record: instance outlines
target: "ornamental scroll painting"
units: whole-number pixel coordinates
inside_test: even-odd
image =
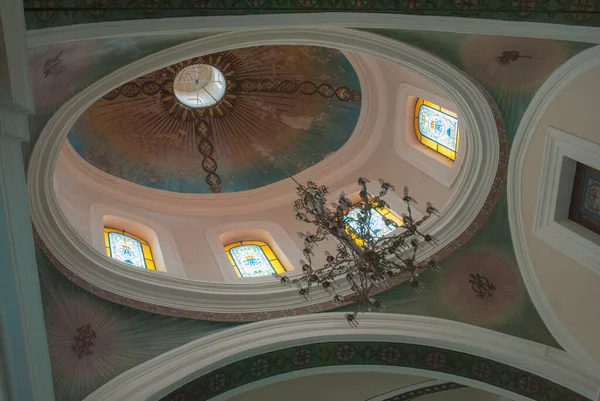
[[[418,99],[415,109],[416,119],[416,129],[417,137],[420,142],[452,160],[456,158],[459,134],[458,119],[456,114],[439,106],[422,99]]]
[[[250,277],[257,277],[270,276],[277,271],[263,250],[263,248],[257,244],[242,244],[227,249],[230,257],[240,276],[245,278]]]

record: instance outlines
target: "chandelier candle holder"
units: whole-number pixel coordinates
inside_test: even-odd
[[[358,178],[360,202],[356,204],[349,199],[344,192],[340,193],[337,203],[327,204],[328,188],[309,181],[304,185],[296,182],[298,198],[294,203],[294,212],[296,219],[316,226],[316,232],[297,233],[304,242],[303,254],[305,259],[300,261],[302,268],[302,276],[293,279],[278,274],[274,274],[284,285],[298,285],[299,295],[308,301],[311,289],[318,286],[331,295],[337,304],[356,303],[356,311],[345,315],[349,325],[356,326],[358,312],[364,312],[363,308],[370,310],[384,310],[384,305],[370,295],[375,287],[381,288],[389,286],[393,278],[400,275],[406,276],[412,287],[419,291],[423,289],[418,280],[419,271],[427,268],[439,271],[439,265],[432,259],[424,263],[419,262],[418,255],[424,244],[437,243],[433,237],[420,231],[422,224],[438,212],[428,201],[426,205],[426,214],[418,220],[413,219],[411,205],[418,203],[409,196],[408,187],[404,188],[403,202],[407,205],[407,214],[401,214],[401,226],[381,212],[390,208],[383,198],[389,190],[395,190],[392,185],[380,179],[380,189],[378,195],[372,195],[367,191],[368,178]],[[338,240],[334,254],[325,251],[325,264],[319,269],[313,263],[315,247],[330,236]],[[336,293],[336,287],[340,287],[336,280],[341,278],[349,282],[352,293],[345,296]],[[375,213],[383,220],[384,228],[374,226]]]

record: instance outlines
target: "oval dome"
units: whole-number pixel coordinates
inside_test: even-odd
[[[260,46],[225,51],[190,59],[144,75],[114,89],[87,109],[69,133],[69,142],[80,156],[97,168],[114,176],[151,188],[189,194],[204,193],[235,192],[262,187],[293,175],[317,163],[329,154],[338,150],[350,138],[359,118],[361,104],[360,83],[354,68],[339,50],[312,46]],[[190,107],[175,96],[174,82],[179,73],[195,65],[211,66],[222,73],[226,81],[225,94],[207,107]]]

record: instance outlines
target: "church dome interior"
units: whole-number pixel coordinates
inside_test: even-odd
[[[596,4],[580,1],[497,4],[477,2],[408,1],[389,4],[378,0],[273,2],[263,1],[69,1],[0,0],[0,321],[0,401],[252,401],[256,400],[373,401],[600,401],[600,318],[596,312],[600,275],[600,140],[593,116],[600,94],[600,30]]]

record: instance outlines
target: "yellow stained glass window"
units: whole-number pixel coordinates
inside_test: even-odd
[[[134,266],[151,270],[156,270],[150,246],[145,240],[121,230],[105,227],[104,234],[106,252],[108,256],[121,262],[130,264]]]
[[[416,103],[414,113],[414,124],[415,134],[419,142],[453,161],[455,160],[458,148],[459,138],[460,134],[457,114],[451,111],[441,107],[424,99],[419,98]]]
[[[376,238],[380,238],[392,232],[404,224],[401,217],[397,215],[388,208],[383,206],[379,207],[375,206],[371,211],[371,214],[367,223],[368,228]],[[365,242],[360,236],[362,226],[358,220],[366,202],[359,202],[353,206],[350,210],[346,212],[343,218],[346,225],[346,230],[358,246],[363,246]]]
[[[238,276],[239,277],[255,277],[270,276],[274,273],[282,274],[286,271],[281,263],[269,245],[263,241],[251,240],[239,241],[231,243],[225,246],[224,249]]]

